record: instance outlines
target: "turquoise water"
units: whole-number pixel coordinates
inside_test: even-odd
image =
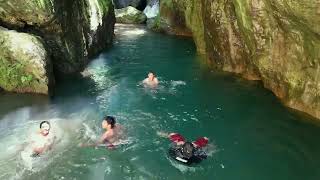
[[[5,147],[0,150],[0,179],[98,179],[183,179],[256,180],[299,180],[303,179],[316,180],[320,178],[320,126],[311,119],[285,107],[267,90],[258,82],[248,81],[225,73],[215,72],[207,68],[201,57],[196,55],[195,47],[191,39],[167,36],[148,32],[144,28],[121,26],[117,28],[114,47],[96,57],[81,76],[71,77],[59,83],[55,90],[55,96],[51,98],[40,96],[5,94],[0,94],[0,143]],[[210,157],[199,164],[189,167],[178,164],[166,156],[169,141],[159,136],[159,132],[178,132],[191,140],[201,136],[210,137],[210,144],[207,150]],[[52,121],[54,132],[61,141],[52,151],[28,170],[24,161],[20,157],[20,143],[28,141],[29,134],[36,131],[41,120]],[[88,142],[102,134],[101,118],[106,114],[115,116],[120,124],[126,128],[127,140],[115,150],[108,150],[102,147],[96,148],[79,148],[79,143]],[[146,76],[149,70],[155,71],[161,82],[157,89],[144,88],[140,83]]]

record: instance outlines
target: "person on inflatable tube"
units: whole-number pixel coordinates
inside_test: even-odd
[[[169,156],[174,159],[181,163],[185,164],[190,165],[194,163],[200,163],[202,160],[207,158],[207,156],[203,148],[204,147],[208,144],[209,140],[207,137],[203,137],[199,138],[195,141],[191,142],[185,140],[185,138],[181,135],[177,133],[170,133],[168,136],[172,144],[168,151]]]

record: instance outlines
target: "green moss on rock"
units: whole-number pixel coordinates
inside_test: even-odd
[[[156,32],[162,32],[161,24],[161,20],[160,15],[155,16],[157,17],[147,19],[147,25],[148,29],[150,29]]]
[[[115,12],[116,21],[117,23],[134,24],[141,24],[145,23],[147,19],[146,15],[142,12],[133,7],[129,6],[128,7],[120,9],[116,9]]]
[[[13,64],[6,60],[0,59],[0,65],[1,63],[0,70],[0,84],[3,89],[5,89],[9,91],[13,91],[17,89],[21,89],[31,87],[34,80],[34,79],[33,75],[26,72],[25,69],[25,64],[17,63]]]
[[[101,51],[112,44],[114,24],[115,22],[113,7],[111,0],[81,0],[77,1],[55,0],[32,0],[28,1],[12,0],[5,0],[0,6],[0,20],[5,26],[19,31],[23,31],[40,36],[44,41],[46,47],[51,55],[55,71],[60,73],[67,74],[81,71],[88,62],[88,58]]]
[[[200,1],[190,0],[166,0],[161,2],[160,11],[160,18],[163,19],[174,28],[177,21],[170,21],[170,19],[185,19],[185,28],[191,30],[199,52],[205,54],[207,58],[215,68],[240,74],[249,79],[261,79],[266,87],[273,91],[285,104],[291,107],[308,113],[320,119],[320,27],[320,17],[317,12],[319,11],[319,4],[317,0],[303,0],[299,1],[281,0],[232,0],[228,1],[214,0],[204,0]]]
[[[52,69],[51,62],[48,56],[41,40],[37,37],[23,33],[19,33],[15,31],[11,31],[0,27],[0,50],[1,48],[0,57],[0,87],[5,90],[9,91],[20,92],[28,92],[45,94],[49,94],[49,88],[54,84],[54,78],[52,73]]]

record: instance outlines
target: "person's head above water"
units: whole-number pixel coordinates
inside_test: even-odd
[[[149,71],[148,76],[149,79],[153,80],[155,77],[155,73],[153,71]]]
[[[49,122],[47,121],[42,121],[40,124],[40,132],[43,136],[47,136],[49,134],[50,128],[51,127]]]
[[[112,116],[107,116],[103,119],[102,126],[104,129],[105,129],[109,127],[112,129],[113,128],[114,128],[116,121],[114,117]]]

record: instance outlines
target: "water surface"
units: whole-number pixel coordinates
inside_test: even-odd
[[[319,144],[320,128],[308,118],[283,106],[269,91],[264,89],[259,82],[247,81],[229,74],[209,70],[200,57],[196,55],[195,47],[191,39],[168,36],[152,33],[140,27],[127,27],[121,26],[116,29],[116,40],[113,48],[97,56],[80,76],[70,77],[57,85],[54,98],[31,95],[0,94],[0,142],[3,147],[0,151],[0,179],[77,179],[81,180],[90,179],[177,179],[260,180],[299,180],[303,179],[316,180],[320,178],[320,142]],[[157,135],[160,132],[180,132],[190,141],[204,135],[210,138],[210,144],[208,148],[209,157],[202,163],[189,167],[179,164],[167,157],[169,141]],[[22,143],[27,142],[30,134],[37,131],[38,125],[41,120],[49,120],[53,126],[53,131],[60,140],[57,146],[30,170],[26,169],[24,161],[20,157]],[[115,150],[107,150],[103,147],[95,148],[80,148],[78,143],[87,142],[98,137],[101,133],[101,118],[106,115],[114,115],[127,130],[127,141]],[[155,70],[162,84],[156,89],[144,88],[140,83],[146,76],[149,70]]]

